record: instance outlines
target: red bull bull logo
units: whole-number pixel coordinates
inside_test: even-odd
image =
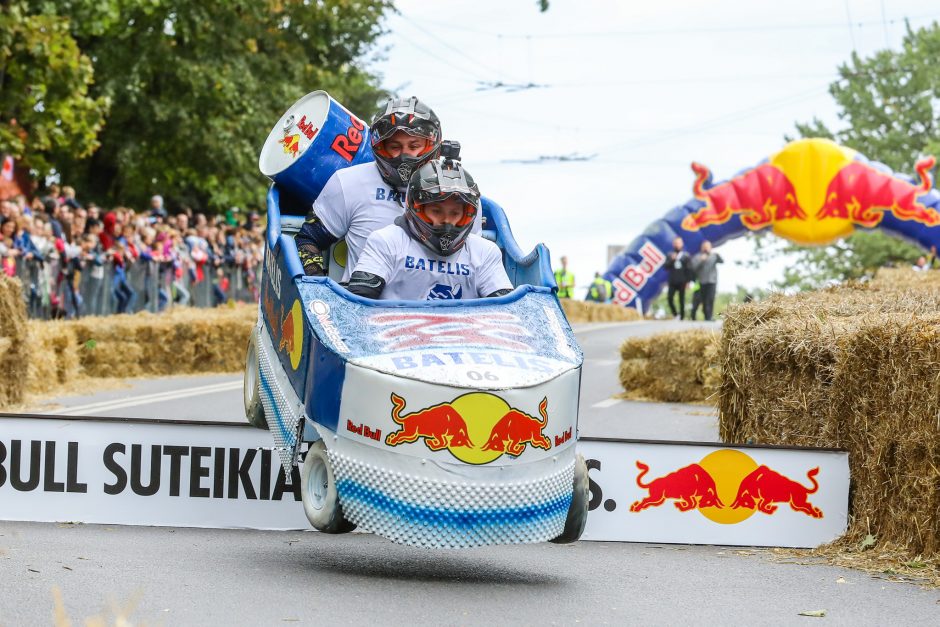
[[[710,185],[711,174],[707,167],[695,163],[691,166],[696,176],[693,186],[694,195],[705,205],[683,218],[682,227],[691,232],[708,226],[724,224],[737,215],[746,229],[755,230],[771,227],[775,234],[801,244],[824,244],[851,234],[856,226],[870,228],[879,224],[887,212],[902,220],[910,220],[929,226],[940,225],[940,214],[916,200],[933,187],[929,171],[936,164],[933,156],[918,162],[916,169],[921,183],[915,184],[887,173],[859,159],[856,152],[825,139],[805,139],[792,142],[765,162],[717,185]]]
[[[510,409],[496,424],[492,429],[489,439],[484,447],[484,451],[496,451],[505,452],[513,456],[518,456],[524,451],[527,443],[545,450],[551,449],[551,443],[548,438],[543,435],[542,431],[548,424],[547,397],[540,402],[539,413],[542,417],[541,421],[534,417],[515,409]]]
[[[639,487],[649,490],[649,495],[641,500],[633,503],[630,508],[630,512],[638,512],[648,508],[661,505],[668,499],[674,500],[675,506],[680,512],[702,507],[723,507],[723,503],[718,496],[714,478],[698,464],[692,464],[646,483],[641,480],[649,470],[649,466],[637,460],[636,465],[641,470],[635,481]]]
[[[290,134],[277,141],[280,145],[281,143],[285,154],[289,154],[292,158],[296,158],[299,152],[299,140],[300,138],[299,134]]]
[[[823,517],[823,511],[810,503],[808,497],[820,488],[816,478],[820,468],[811,469],[806,474],[812,486],[805,486],[764,465],[758,466],[750,456],[738,450],[722,449],[708,455],[697,463],[693,463],[649,481],[643,481],[650,467],[639,460],[635,463],[640,471],[636,479],[637,486],[648,491],[648,495],[630,505],[630,511],[637,513],[650,508],[660,506],[670,500],[678,510],[683,512],[696,510],[709,519],[722,524],[735,524],[748,518],[756,512],[771,515],[777,511],[780,504],[788,504],[792,510],[818,519]]]
[[[500,397],[486,392],[473,392],[461,396],[453,400],[404,414],[406,400],[397,394],[391,393],[392,410],[391,418],[399,426],[398,430],[388,433],[385,444],[393,447],[422,441],[431,452],[446,449],[459,460],[472,464],[488,464],[504,454],[519,458],[529,446],[544,450],[552,449],[551,440],[543,432],[549,423],[548,400],[545,396],[537,407],[540,419],[510,405]]]
[[[940,214],[918,202],[916,197],[928,193],[933,184],[930,172],[936,162],[935,157],[929,157],[917,162],[915,168],[920,179],[920,185],[914,185],[906,181],[884,173],[869,165],[858,161],[849,164],[837,173],[827,186],[825,202],[816,215],[819,220],[833,219],[850,221],[859,226],[870,228],[880,223],[885,213],[890,212],[901,220],[912,220],[928,226],[940,225]]]
[[[694,196],[706,204],[703,208],[685,218],[682,223],[684,229],[694,231],[708,225],[725,223],[734,215],[741,215],[741,221],[748,229],[759,230],[779,220],[796,219],[805,220],[806,214],[797,203],[795,190],[787,175],[777,167],[769,163],[762,164],[743,173],[726,182],[706,187],[712,178],[710,170],[702,164],[692,163],[692,169],[697,174],[693,189]]]
[[[302,309],[299,300],[295,299],[292,308],[283,318],[280,327],[280,339],[278,345],[278,351],[286,351],[289,355],[292,368],[296,370],[299,366],[302,354],[303,340],[303,320]]]

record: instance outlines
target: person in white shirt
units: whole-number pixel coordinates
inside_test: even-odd
[[[410,179],[405,202],[405,213],[392,224],[374,232],[368,239],[347,286],[350,292],[363,297],[402,300],[466,299],[499,296],[509,293],[513,287],[502,264],[502,253],[493,242],[470,233],[479,210],[480,193],[477,185],[459,162],[450,159],[428,161]]]
[[[314,203],[311,211],[295,239],[299,256],[306,275],[321,276],[326,274],[325,255],[333,243],[345,237],[347,248],[347,264],[342,281],[348,280],[369,235],[374,231],[390,224],[402,214],[406,186],[412,174],[426,162],[440,155],[442,142],[440,120],[430,108],[415,97],[405,99],[390,99],[375,117],[370,127],[370,142],[375,158],[374,163],[365,163],[338,170],[330,178]],[[480,218],[474,224],[474,232],[480,232]]]

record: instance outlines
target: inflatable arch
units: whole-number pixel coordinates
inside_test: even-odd
[[[917,179],[893,172],[883,164],[871,161],[857,152],[826,139],[803,139],[789,143],[779,152],[725,181],[713,184],[710,170],[694,162],[693,198],[653,223],[613,260],[604,276],[614,287],[613,302],[645,311],[660,292],[667,278],[664,265],[675,238],[682,237],[685,250],[695,253],[706,239],[717,245],[746,233],[771,229],[774,234],[802,245],[823,245],[849,235],[857,228],[878,228],[927,248],[940,245],[940,193],[932,187],[930,171],[935,164],[935,157],[928,157],[916,163]]]

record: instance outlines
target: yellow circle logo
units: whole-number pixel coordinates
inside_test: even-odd
[[[731,449],[722,449],[709,454],[700,461],[699,465],[708,472],[714,480],[718,496],[724,507],[711,506],[698,508],[700,513],[712,521],[724,524],[733,524],[741,522],[754,514],[755,510],[747,508],[730,508],[737,496],[738,489],[743,479],[757,468],[757,464],[751,457],[740,451]]]

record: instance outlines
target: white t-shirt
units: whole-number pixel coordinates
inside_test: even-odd
[[[337,238],[345,238],[348,250],[346,268],[342,281],[348,280],[371,233],[392,223],[403,211],[405,192],[390,187],[382,178],[374,163],[369,162],[337,170],[330,178],[314,203],[313,208],[316,214],[330,233]],[[479,233],[481,229],[481,212],[478,212],[472,232]]]
[[[503,266],[501,252],[494,243],[471,233],[459,251],[448,257],[433,254],[398,225],[392,224],[374,232],[369,238],[354,270],[368,272],[381,277],[387,282],[381,299],[404,300],[467,299],[484,297],[498,290],[513,288]]]

